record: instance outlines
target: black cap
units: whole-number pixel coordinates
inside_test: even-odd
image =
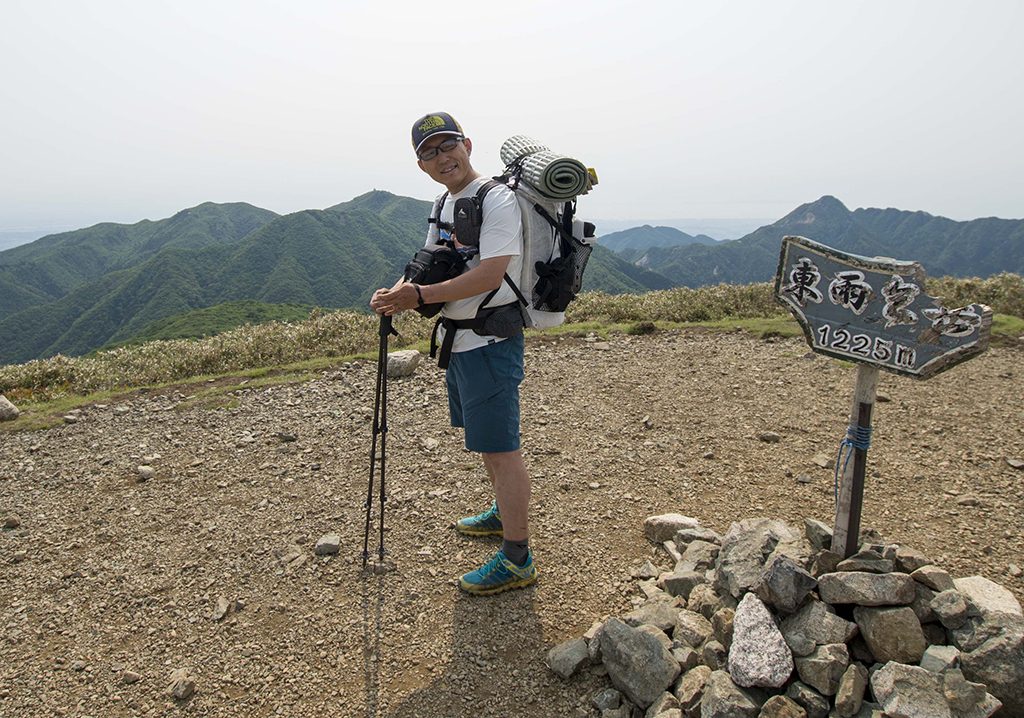
[[[459,123],[449,114],[442,111],[425,115],[416,121],[412,128],[412,143],[416,153],[425,140],[434,135],[443,134],[465,136]]]

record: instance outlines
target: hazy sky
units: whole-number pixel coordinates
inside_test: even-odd
[[[443,109],[455,114],[473,140],[475,167],[489,173],[499,171],[498,147],[511,134],[527,134],[598,169],[601,185],[580,203],[584,213],[597,218],[779,217],[802,203],[833,193],[851,208],[867,206],[922,210],[959,219],[1024,216],[1024,42],[1024,3],[1019,0],[831,2],[804,0],[621,2],[364,2],[340,0],[176,2],[0,0],[0,230],[162,218],[204,201],[244,201],[282,213],[329,206],[375,188],[427,199],[437,187],[416,167],[409,142],[409,126],[421,113]]]

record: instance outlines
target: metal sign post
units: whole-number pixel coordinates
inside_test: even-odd
[[[802,237],[788,236],[783,239],[775,285],[775,299],[788,308],[800,324],[812,351],[858,363],[857,379],[847,432],[842,442],[836,467],[838,486],[832,549],[846,558],[857,551],[867,459],[879,369],[925,380],[987,350],[993,316],[990,308],[979,303],[951,310],[942,306],[941,300],[924,294],[924,271],[920,264],[880,257],[868,258],[844,253]]]

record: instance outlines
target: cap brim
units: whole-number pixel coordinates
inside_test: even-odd
[[[414,149],[414,153],[418,154],[420,148],[426,141],[435,136],[444,135],[452,135],[461,137],[464,136],[461,132],[449,130],[440,130],[431,133],[425,137],[420,142]]]

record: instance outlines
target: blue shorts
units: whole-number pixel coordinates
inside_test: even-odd
[[[514,451],[520,449],[520,432],[519,385],[524,376],[523,365],[524,340],[521,334],[516,336],[469,351],[452,353],[446,376],[451,422],[452,426],[465,428],[465,447],[471,451],[485,453]]]

